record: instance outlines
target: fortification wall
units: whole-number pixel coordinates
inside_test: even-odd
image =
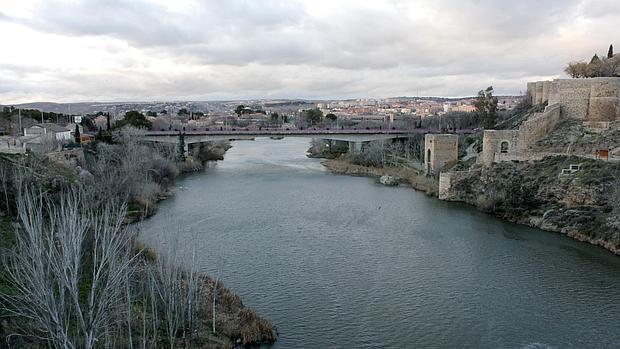
[[[606,80],[596,84],[592,85],[590,93],[590,102],[587,118],[588,121],[595,122],[611,122],[620,119],[620,78],[613,80]]]
[[[541,104],[547,102],[549,99],[550,93],[551,91],[552,81],[538,81],[536,82],[531,82],[527,83],[527,93],[531,98],[531,104],[536,105]]]
[[[544,112],[535,114],[527,120],[519,127],[520,138],[520,142],[523,150],[529,145],[541,139],[553,130],[560,121],[561,111],[560,105],[556,104],[547,107]]]
[[[594,82],[593,79],[558,79],[553,81],[552,87],[550,93],[549,100],[549,104],[559,104],[561,107],[561,114],[572,118],[585,120],[587,116],[588,111],[591,87]]]
[[[532,104],[536,105],[546,102],[550,105],[557,104],[561,105],[561,116],[569,118],[578,119],[586,121],[611,121],[620,119],[620,78],[614,77],[606,77],[602,78],[574,79],[558,79],[551,81],[540,81],[527,83],[527,92],[531,97]]]
[[[533,104],[537,105],[543,103],[543,88],[544,86],[543,81],[537,81],[535,87],[535,97],[534,102]]]
[[[602,78],[576,79],[557,79],[552,82],[549,98],[549,104],[561,104],[561,116],[563,117],[588,121],[612,121],[620,117],[619,108],[620,110],[620,78],[615,77],[606,77]]]
[[[530,96],[531,100],[531,103],[534,104],[535,96],[535,91],[536,83],[534,82],[528,82],[526,87],[527,95]]]
[[[549,97],[552,83],[552,81],[543,81],[542,101],[543,103],[549,101]]]
[[[454,172],[444,172],[440,173],[439,181],[438,198],[441,200],[448,200],[450,192],[451,184],[451,180]]]
[[[439,184],[438,199],[446,201],[453,201],[474,202],[476,201],[477,193],[471,190],[470,184],[475,181],[474,178],[479,178],[481,174],[480,170],[473,170],[469,171],[461,171],[441,172],[439,179]]]
[[[496,154],[514,155],[518,155],[522,147],[520,143],[520,135],[518,130],[485,130],[483,136],[483,149],[482,154],[479,160],[481,163],[489,165],[496,161]],[[501,146],[502,142],[507,142],[508,146],[505,152],[502,152]]]
[[[540,158],[539,153],[530,153],[527,148],[553,131],[562,118],[567,118],[581,120],[586,124],[603,128],[615,122],[620,120],[620,78],[591,78],[589,79],[557,79],[553,81],[543,81],[527,83],[527,91],[531,96],[534,104],[549,102],[544,112],[531,115],[529,119],[522,123],[518,130],[488,130],[484,132],[483,149],[479,162],[489,164],[495,162],[516,160],[523,161]],[[502,149],[501,142],[507,142],[509,146]]]

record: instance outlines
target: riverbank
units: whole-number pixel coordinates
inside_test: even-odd
[[[617,176],[620,172],[620,165],[609,162],[565,156],[551,156],[538,161],[524,162],[504,162],[487,166],[475,165],[467,171],[452,172],[449,186],[442,195],[445,200],[463,202],[510,221],[551,232],[560,233],[579,241],[585,242],[602,247],[620,256],[620,182]],[[567,168],[572,164],[578,164],[580,169],[568,175],[559,175],[563,169]]]
[[[133,239],[127,246],[133,246],[136,264],[131,275],[132,283],[128,291],[128,307],[134,315],[127,323],[131,330],[118,337],[119,347],[129,347],[128,341],[132,341],[136,347],[148,342],[163,344],[163,339],[171,336],[164,324],[177,319],[177,315],[162,314],[163,309],[172,304],[179,309],[193,302],[183,303],[183,298],[195,297],[196,310],[183,311],[182,317],[194,318],[198,321],[178,325],[172,337],[176,343],[174,347],[193,348],[232,348],[240,346],[251,346],[274,342],[277,338],[277,330],[271,322],[243,304],[241,297],[203,273],[196,273],[195,279],[199,280],[194,294],[187,290],[189,270],[179,266],[177,287],[171,289],[166,280],[168,267],[161,267],[157,253]],[[175,195],[174,181],[182,172],[172,158],[152,156],[162,150],[147,148],[129,148],[120,154],[124,157],[111,168],[105,161],[111,150],[120,150],[121,146],[100,145],[98,156],[79,163],[60,163],[44,157],[31,156],[19,160],[3,158],[0,167],[6,175],[1,178],[3,183],[2,208],[0,212],[0,246],[11,259],[18,255],[23,256],[23,250],[16,250],[16,236],[23,227],[18,221],[16,200],[19,189],[15,180],[18,176],[8,175],[19,169],[22,177],[28,179],[28,173],[36,178],[36,184],[47,190],[50,207],[55,207],[57,200],[76,187],[83,187],[85,196],[89,198],[82,207],[93,205],[95,212],[104,214],[104,202],[125,197],[131,190],[132,196],[126,212],[118,211],[122,224],[113,225],[123,232],[126,225],[153,215],[157,212],[157,202]],[[11,347],[23,347],[38,348],[42,337],[36,335],[39,328],[19,316],[9,316],[5,314],[0,317],[0,338],[10,338]],[[3,297],[19,293],[15,282],[5,269],[0,275],[0,292]],[[229,143],[207,148],[203,153],[210,161],[223,159],[224,152],[230,148]],[[80,290],[88,290],[90,280],[87,273],[77,275]],[[86,243],[81,263],[93,263],[88,259],[92,254]],[[135,175],[136,172],[123,172],[120,168],[139,169],[143,175]],[[164,292],[178,292],[171,298],[166,296]],[[216,331],[212,331],[213,313],[215,317]],[[151,303],[148,308],[144,307],[146,297]],[[158,291],[143,295],[144,290]],[[216,301],[215,313],[213,307],[214,292]],[[102,200],[102,205],[96,204],[93,200]],[[88,164],[94,175],[85,169]],[[125,166],[124,162],[136,165],[131,167]],[[202,169],[206,168],[206,161],[201,163]],[[146,160],[142,165],[135,159]],[[139,156],[131,157],[136,152]]]
[[[333,173],[346,175],[371,177],[377,179],[383,176],[392,176],[400,183],[409,185],[416,190],[424,192],[430,196],[437,196],[438,190],[438,181],[432,178],[420,174],[417,170],[404,167],[372,167],[353,164],[349,160],[342,158],[336,159],[329,159],[321,161],[321,164]]]
[[[165,166],[168,179],[168,185],[156,185],[151,188],[151,193],[141,200],[137,200],[129,203],[127,215],[125,223],[130,224],[150,217],[156,214],[159,202],[175,195],[176,189],[173,184],[177,177],[181,175],[204,171],[209,162],[220,161],[224,159],[224,154],[233,146],[228,142],[203,143],[191,149],[188,155],[181,161],[177,161],[173,163],[169,163]]]
[[[173,245],[198,247],[197,266],[209,271],[224,257],[223,281],[242,296],[245,303],[277,324],[280,336],[272,348],[360,348],[366,346],[402,348],[412,347],[520,347],[535,342],[559,348],[586,347],[597,342],[605,346],[619,337],[614,328],[618,318],[617,307],[609,306],[619,293],[620,260],[606,251],[561,236],[509,223],[461,204],[445,203],[407,188],[393,189],[374,184],[372,179],[331,174],[319,161],[305,158],[308,140],[296,138],[274,141],[265,138],[250,142],[235,142],[223,161],[203,175],[187,176],[177,183],[184,188],[175,199],[162,202],[159,213],[145,223],[144,239],[162,252]],[[194,225],[194,230],[176,232],[179,221]],[[437,314],[450,314],[449,319],[438,321]],[[486,307],[484,316],[471,316],[479,313],[480,307]],[[489,334],[489,320],[497,326]],[[182,260],[190,260],[191,254],[186,251]]]
[[[457,179],[453,181],[447,201],[463,202],[508,221],[543,230],[562,234],[579,241],[599,246],[615,254],[620,255],[620,211],[618,199],[618,181],[615,176],[620,170],[617,165],[589,160],[556,157],[530,163],[501,163],[489,168],[479,166],[467,171],[460,171]],[[386,167],[370,167],[353,164],[348,159],[341,157],[337,159],[329,159],[321,162],[331,173],[377,178],[386,175],[398,178],[401,183],[409,184],[414,189],[425,192],[429,196],[438,196],[438,181],[424,175],[413,169]],[[582,169],[578,174],[567,177],[558,177],[557,173],[568,164],[577,162],[581,161]]]
[[[222,282],[216,282],[206,274],[200,273],[199,290],[198,318],[204,327],[202,331],[207,335],[199,336],[200,347],[218,349],[233,348],[239,346],[254,346],[276,342],[278,335],[276,327],[268,320],[258,314],[252,309],[244,305],[240,296],[224,286]],[[178,170],[178,175],[189,174],[206,170],[208,162],[224,160],[224,154],[233,146],[228,142],[218,142],[211,144],[201,145],[193,150],[190,155],[183,161],[175,164]],[[157,213],[157,203],[171,197],[176,194],[176,187],[172,186],[167,188],[162,188],[157,194],[157,200],[149,207],[136,211],[130,216],[128,211],[127,223],[134,223],[153,216]],[[136,240],[134,249],[147,256],[147,260],[153,261],[157,259],[157,253],[151,248]],[[212,333],[209,326],[213,323],[213,313],[215,316],[217,333]],[[217,304],[215,314],[213,310],[212,297],[215,289]]]
[[[165,267],[180,270],[180,280],[176,282],[185,289],[194,285],[193,291],[188,290],[186,294],[195,294],[196,300],[194,315],[196,319],[194,333],[190,336],[190,340],[186,340],[185,335],[179,341],[178,347],[224,349],[239,347],[255,346],[272,343],[277,340],[278,334],[276,327],[269,321],[244,304],[240,296],[231,290],[224,286],[223,282],[215,280],[206,274],[198,272],[192,276],[190,270],[179,265],[165,266]],[[152,248],[137,240],[134,243],[134,253],[140,255],[142,266],[138,270],[135,277],[138,280],[148,280],[153,269],[158,270],[157,262],[160,257]],[[165,255],[163,263],[172,263]],[[182,291],[178,296],[183,297],[184,293]],[[215,316],[215,327],[213,322]],[[137,337],[141,333],[136,333]]]

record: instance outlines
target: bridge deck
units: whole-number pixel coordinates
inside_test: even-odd
[[[398,135],[417,134],[440,133],[440,130],[426,129],[319,129],[315,128],[307,129],[248,129],[244,128],[238,129],[224,129],[198,128],[181,130],[147,131],[144,136],[174,136],[183,133],[186,135],[197,135],[232,136],[244,135],[245,136],[278,136],[337,135]],[[464,130],[456,130],[454,133],[461,133],[466,134],[476,132],[473,130]]]

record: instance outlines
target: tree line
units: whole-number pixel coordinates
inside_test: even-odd
[[[581,62],[570,62],[564,71],[570,76],[574,78],[614,77],[620,77],[620,57],[614,54],[614,50],[613,45],[610,45],[607,55],[602,58],[597,54],[594,55],[589,62],[579,61]]]

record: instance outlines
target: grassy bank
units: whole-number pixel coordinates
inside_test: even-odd
[[[114,144],[97,144],[75,168],[38,156],[17,157],[1,163],[3,196],[0,205],[0,243],[3,259],[7,262],[0,273],[0,337],[0,347],[39,348],[92,348],[102,346],[112,348],[143,347],[194,348],[233,348],[236,344],[253,345],[277,340],[277,331],[271,323],[243,304],[240,297],[223,285],[196,271],[194,267],[176,264],[173,260],[158,257],[148,248],[135,244],[135,231],[129,222],[155,213],[157,200],[171,194],[175,178],[180,172],[175,155],[165,152],[170,148],[154,149],[137,143],[120,141]],[[35,224],[22,224],[25,217],[35,218]],[[22,208],[15,203],[21,195]],[[98,296],[90,299],[91,291]],[[38,217],[32,212],[43,212]],[[99,267],[102,272],[94,274]],[[62,321],[47,321],[56,318]]]
[[[424,176],[414,169],[401,166],[397,167],[378,167],[366,166],[354,164],[349,160],[345,158],[327,159],[320,163],[333,173],[340,174],[358,176],[364,176],[374,178],[378,178],[382,176],[387,175],[394,177],[401,183],[407,184],[416,190],[425,192],[428,195],[436,195],[438,190],[438,182],[433,178]]]

